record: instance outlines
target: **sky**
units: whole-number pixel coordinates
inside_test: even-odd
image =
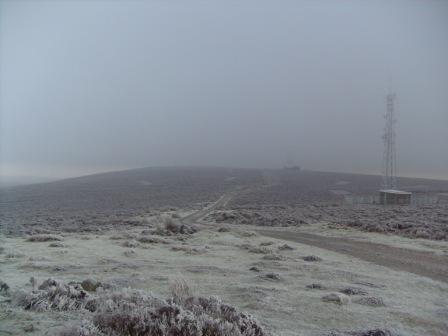
[[[182,1],[94,0],[52,1],[0,0],[0,175],[57,178],[81,175],[103,171],[152,166],[216,166],[274,168],[290,163],[316,170],[381,174],[382,140],[386,93],[396,92],[398,174],[404,176],[448,178],[448,1],[380,0],[327,1],[201,0]]]

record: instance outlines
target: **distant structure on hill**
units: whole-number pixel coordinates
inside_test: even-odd
[[[380,204],[387,205],[409,205],[411,202],[411,197],[412,193],[410,192],[396,190],[390,189],[384,189],[379,191],[379,200]]]
[[[386,122],[383,137],[384,148],[383,157],[382,184],[382,190],[380,190],[380,204],[395,204],[393,205],[401,204],[405,205],[411,203],[411,193],[397,190],[397,178],[396,149],[396,137],[395,126],[396,122],[395,115],[395,103],[396,95],[393,93],[389,93],[386,97],[386,111],[385,118]]]
[[[301,171],[302,169],[301,167],[296,165],[291,166],[285,165],[287,166],[282,167],[287,170],[297,171]]]
[[[293,158],[291,153],[289,153],[288,158],[286,161],[286,162],[283,167],[283,169],[296,171],[300,171],[302,170],[301,166],[297,165],[296,164],[294,159]]]

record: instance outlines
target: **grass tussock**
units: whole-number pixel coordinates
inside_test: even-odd
[[[31,242],[42,242],[57,241],[61,241],[64,239],[61,237],[56,235],[48,234],[34,234],[36,235],[29,236],[26,240],[26,241]]]
[[[3,294],[8,295],[9,293],[9,286],[5,281],[4,283],[1,279],[0,282],[0,294]]]
[[[173,251],[181,251],[187,253],[185,254],[194,255],[201,255],[207,253],[207,248],[201,248],[193,247],[182,245],[175,245],[177,246],[172,246],[171,249]]]
[[[138,240],[141,243],[157,244],[160,243],[164,244],[168,244],[168,241],[162,238],[153,236],[145,236],[138,238]]]
[[[238,246],[242,249],[246,250],[251,253],[260,254],[269,254],[274,252],[270,249],[264,246],[256,246],[246,243],[245,243]]]
[[[177,278],[175,279],[170,281],[169,288],[172,297],[175,303],[176,303],[180,304],[185,302],[187,298],[192,297],[193,295],[192,291],[191,286],[185,279],[181,278]]]

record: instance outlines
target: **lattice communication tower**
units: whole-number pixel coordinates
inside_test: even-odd
[[[382,185],[382,189],[396,189],[397,185],[396,176],[397,171],[396,158],[396,137],[395,126],[396,122],[395,115],[395,105],[396,95],[393,93],[391,93],[386,96],[386,112],[384,116],[386,122],[383,136],[384,148],[383,158]]]

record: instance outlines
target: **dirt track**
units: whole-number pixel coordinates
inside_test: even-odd
[[[195,212],[182,218],[182,222],[189,224],[195,223],[199,221],[199,220],[218,208],[223,207],[233,198],[234,194],[235,193],[227,193],[222,196],[215,202],[205,208]]]
[[[256,230],[262,235],[278,239],[286,240],[317,247],[344,254],[396,270],[409,272],[436,280],[448,283],[448,256],[440,256],[433,253],[402,248],[376,243],[360,241],[346,238],[330,237],[307,233],[271,230]],[[235,191],[225,194],[216,201],[207,207],[183,218],[182,221],[188,223],[196,223],[208,214],[221,207],[225,207],[230,200],[241,190],[235,190]],[[210,225],[210,223],[200,223],[204,225]]]
[[[448,256],[439,256],[429,252],[400,248],[375,243],[356,241],[351,239],[321,236],[313,234],[270,230],[258,230],[259,234],[274,238],[286,240],[313,246],[348,255],[396,270],[409,272],[436,280],[448,283]]]

